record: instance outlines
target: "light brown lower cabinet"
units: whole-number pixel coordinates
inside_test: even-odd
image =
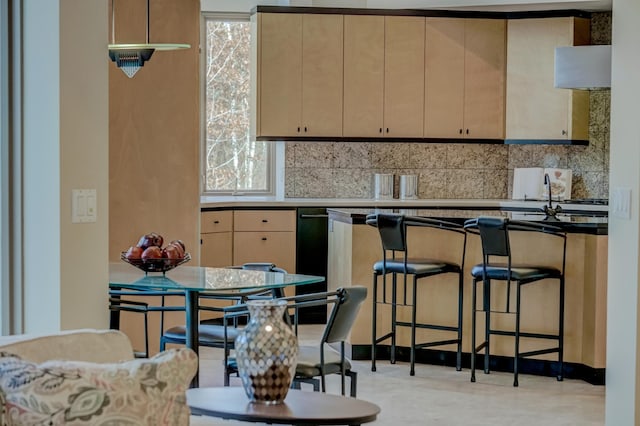
[[[233,211],[206,211],[201,213],[201,229],[200,266],[213,267],[224,267],[233,265]]]
[[[233,265],[233,248],[233,234],[230,230],[229,232],[209,233],[201,234],[201,255],[200,262],[201,266],[212,267],[225,267]]]
[[[294,274],[296,263],[296,210],[228,210],[226,211],[206,211],[201,213],[201,266],[216,267],[223,267],[251,262],[270,262]]]

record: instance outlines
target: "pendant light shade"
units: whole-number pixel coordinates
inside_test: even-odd
[[[129,78],[133,77],[144,63],[150,59],[155,51],[160,51],[184,49],[190,48],[190,44],[174,43],[149,43],[149,0],[146,1],[146,38],[145,43],[130,43],[124,44],[115,42],[115,0],[112,0],[112,44],[108,44],[109,57]]]

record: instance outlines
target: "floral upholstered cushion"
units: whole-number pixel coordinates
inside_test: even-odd
[[[98,426],[161,425],[188,425],[190,412],[186,402],[185,392],[197,369],[197,356],[191,349],[181,348],[164,351],[150,359],[139,359],[113,364],[104,364],[70,361],[49,361],[39,364],[28,362],[14,355],[0,352],[0,426],[42,425],[94,425]]]

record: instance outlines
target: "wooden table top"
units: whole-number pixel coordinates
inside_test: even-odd
[[[265,405],[250,402],[242,387],[216,387],[212,388],[194,388],[186,390],[187,403],[191,409],[192,414],[206,415],[216,417],[251,422],[261,422],[277,424],[310,425],[357,425],[374,421],[381,410],[378,406],[369,402],[339,395],[334,395],[323,393],[290,389],[283,404],[275,405]]]

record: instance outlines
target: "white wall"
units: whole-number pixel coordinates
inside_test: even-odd
[[[637,75],[640,68],[640,52],[638,45],[640,30],[638,23],[640,16],[640,2],[636,0],[616,0],[613,5],[612,42],[611,132],[610,155],[610,186],[612,190],[618,187],[630,188],[632,192],[631,201],[631,219],[623,219],[610,214],[609,227],[609,245],[607,343],[607,360],[606,425],[617,426],[640,424],[640,417],[638,411],[640,378],[638,374],[638,329],[639,279],[638,270],[640,231],[639,226],[640,194],[640,133],[638,129],[638,112],[637,103],[640,98],[640,80]]]
[[[8,0],[0,0],[0,336],[10,333],[11,311],[9,301],[10,296],[9,265],[9,237],[10,233],[9,218],[10,207],[9,202],[9,114],[9,98],[8,94],[9,86],[9,77],[8,73],[9,67],[9,51]]]
[[[60,282],[61,258],[60,235],[60,149],[59,103],[60,95],[59,1],[45,0],[24,0],[23,5],[23,155],[22,163],[23,167],[24,280],[23,285],[24,291],[25,331],[49,332],[60,330]]]

